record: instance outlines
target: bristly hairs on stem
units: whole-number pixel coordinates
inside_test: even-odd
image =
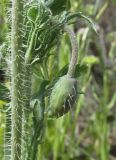
[[[23,64],[21,56],[24,56],[22,52],[21,53],[22,47],[22,42],[21,31],[23,20],[23,1],[15,0],[13,0],[12,3],[12,17],[11,36],[11,62],[12,60],[11,69],[11,104],[10,102],[11,108],[11,114],[12,112],[11,119],[11,160],[20,160],[21,158],[21,148],[22,130],[22,116],[23,98],[23,93],[22,91],[24,87],[23,86],[23,79],[21,75],[22,75],[23,71]]]

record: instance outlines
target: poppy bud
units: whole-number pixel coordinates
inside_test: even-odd
[[[57,118],[60,117],[69,111],[73,106],[75,102],[77,95],[77,83],[76,79],[72,78],[67,75],[66,75],[62,77],[61,77],[57,82],[53,88],[50,98],[50,107],[48,113],[49,117],[53,118]]]

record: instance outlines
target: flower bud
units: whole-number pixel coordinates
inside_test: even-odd
[[[77,83],[76,79],[72,78],[67,75],[66,75],[62,77],[61,77],[54,86],[50,97],[50,107],[48,113],[49,117],[53,118],[57,118],[62,116],[70,110],[73,106],[75,102],[77,95]]]

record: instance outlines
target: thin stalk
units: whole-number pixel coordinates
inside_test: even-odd
[[[33,136],[31,146],[33,146],[29,149],[33,150],[31,152],[30,158],[31,156],[31,160],[36,160],[37,159],[38,147],[38,146],[41,142],[43,134],[44,120],[44,110],[45,108],[44,107],[45,105],[43,101],[44,101],[42,97],[42,105],[41,106],[37,106],[39,107],[38,120],[36,120],[35,125],[34,135]]]
[[[37,158],[37,154],[39,142],[38,137],[42,135],[41,134],[43,127],[43,119],[41,122],[40,120],[38,126],[36,126],[35,133],[34,133],[32,146],[33,148],[32,149],[31,156],[31,160],[36,160]],[[41,141],[41,140],[40,139],[40,141]]]
[[[19,0],[13,0],[12,3],[12,20],[11,43],[11,58],[12,62],[11,69],[11,115],[12,113],[11,118],[11,160],[20,160],[21,158],[21,147],[22,129],[22,115],[23,97],[23,92],[22,94],[23,86],[23,80],[22,76],[23,68],[23,59],[22,61],[23,53],[21,52],[22,46],[21,27],[22,27],[23,19],[23,1]]]
[[[76,36],[74,32],[70,27],[66,26],[65,26],[64,30],[68,33],[71,43],[72,49],[71,61],[70,62],[67,75],[70,75],[68,76],[73,77],[74,75],[77,63],[78,53],[78,48],[77,43]]]

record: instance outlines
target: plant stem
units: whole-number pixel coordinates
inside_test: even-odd
[[[35,126],[34,133],[32,140],[32,148],[31,146],[32,150],[31,155],[30,154],[31,160],[36,160],[37,158],[38,145],[41,143],[43,133],[44,121],[44,110],[45,108],[44,107],[45,105],[43,101],[44,101],[43,98],[41,99],[42,103],[39,107],[38,105],[39,108],[38,109],[39,111],[37,117],[38,115],[38,117],[35,122]]]
[[[41,134],[41,132],[43,128],[43,121],[41,122],[40,120],[39,123],[35,130],[35,134],[34,132],[32,147],[34,147],[32,149],[31,156],[31,160],[36,160],[37,159],[37,155],[38,147],[39,143],[38,138]]]
[[[68,73],[67,74],[71,77],[73,77],[75,72],[77,62],[78,54],[78,50],[76,36],[74,32],[71,28],[66,25],[64,29],[68,34],[71,42],[72,47],[72,51],[71,60],[69,66]]]
[[[22,155],[21,153],[22,158],[20,159],[25,160],[27,160],[28,156],[28,151],[30,144],[31,132],[31,128],[29,128],[29,124],[30,110],[30,105],[31,89],[31,68],[30,64],[25,64],[24,73],[25,73],[24,84],[24,104],[22,110],[23,113],[22,114],[23,123],[22,124],[22,147],[21,145],[22,149]]]
[[[21,158],[21,146],[22,128],[22,116],[23,98],[23,91],[22,93],[23,87],[23,79],[22,75],[23,71],[23,61],[22,57],[24,56],[22,52],[21,53],[22,45],[22,41],[21,30],[23,22],[23,1],[19,0],[13,0],[12,3],[12,22],[11,41],[11,58],[12,62],[11,69],[11,107],[12,109],[11,114],[12,112],[11,119],[12,126],[11,131],[11,160],[20,160]]]

